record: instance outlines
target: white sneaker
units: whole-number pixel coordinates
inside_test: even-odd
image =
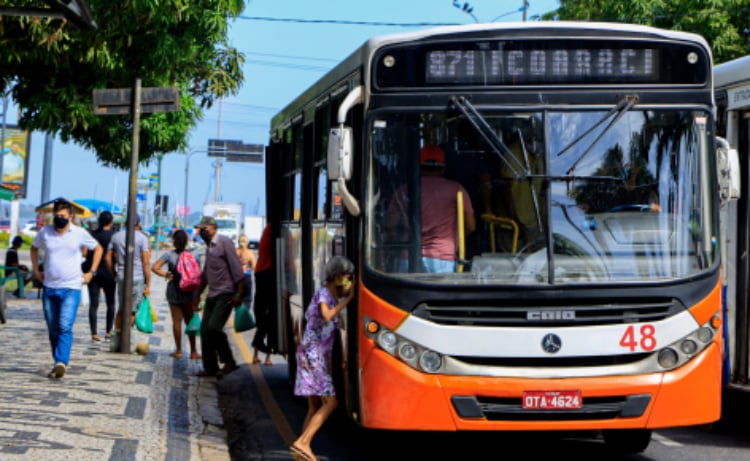
[[[66,371],[66,365],[63,363],[57,363],[54,368],[53,371],[55,379],[56,378],[61,378],[65,375]]]

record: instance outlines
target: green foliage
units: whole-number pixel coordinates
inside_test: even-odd
[[[210,107],[215,100],[238,92],[244,78],[242,67],[244,56],[228,44],[229,20],[238,16],[244,8],[244,0],[87,0],[98,27],[93,30],[82,30],[66,20],[28,17],[0,16],[0,91],[9,91],[20,108],[19,124],[26,129],[55,133],[65,142],[73,141],[96,152],[99,160],[103,165],[129,169],[132,143],[132,116],[95,115],[93,111],[93,89],[132,88],[139,78],[143,87],[177,86],[180,91],[180,110],[173,113],[142,114],[139,136],[139,160],[144,163],[157,155],[187,149],[190,131],[201,118],[203,109]],[[37,0],[0,0],[0,6],[40,6]]]
[[[544,19],[575,20],[633,23],[653,26],[662,28],[696,33],[703,36],[711,46],[715,62],[720,63],[743,56],[750,53],[750,21],[750,0],[559,0],[559,10],[545,14]]]

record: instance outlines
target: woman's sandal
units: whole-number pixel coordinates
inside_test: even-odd
[[[182,352],[178,351],[176,351],[174,352],[169,354],[171,357],[179,359],[183,357],[183,356]]]
[[[309,454],[300,448],[293,444],[289,447],[289,448],[292,455],[301,459],[305,461],[312,461],[316,458],[313,458],[312,454]]]
[[[190,359],[193,360],[201,359],[202,357],[200,353],[196,352],[192,352],[190,355]]]

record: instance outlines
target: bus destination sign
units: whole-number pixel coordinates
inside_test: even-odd
[[[577,49],[447,50],[436,50],[427,52],[425,70],[427,83],[513,84],[520,84],[524,82],[547,83],[565,83],[611,81],[654,81],[659,78],[658,69],[659,54],[657,50],[629,48],[615,49]]]
[[[710,58],[701,48],[689,43],[651,40],[647,41],[606,39],[539,38],[504,40],[459,40],[421,43],[415,46],[388,46],[379,51],[374,69],[375,89],[395,88],[428,90],[439,87],[498,87],[580,85],[588,86],[647,85],[681,84],[707,86],[710,80],[706,64]]]

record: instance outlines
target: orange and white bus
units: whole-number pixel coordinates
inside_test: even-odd
[[[719,210],[729,171],[720,176],[718,158],[727,149],[715,139],[712,56],[705,39],[693,34],[624,24],[535,22],[454,26],[376,37],[367,41],[273,118],[267,150],[267,217],[274,231],[280,350],[289,352],[290,381],[295,375],[294,351],[303,329],[303,312],[321,282],[321,267],[333,254],[347,255],[357,266],[356,296],[346,310],[332,365],[341,407],[360,427],[389,430],[464,431],[601,431],[606,443],[623,452],[645,450],[653,429],[709,423],[721,417],[722,291]],[[455,201],[439,207],[422,206],[436,191],[422,188],[420,151],[427,145],[439,149],[443,176],[463,186]],[[452,251],[439,267],[428,262],[429,245],[448,236]],[[439,213],[455,227],[436,237],[425,224]],[[398,225],[392,225],[394,201],[398,201]]]

